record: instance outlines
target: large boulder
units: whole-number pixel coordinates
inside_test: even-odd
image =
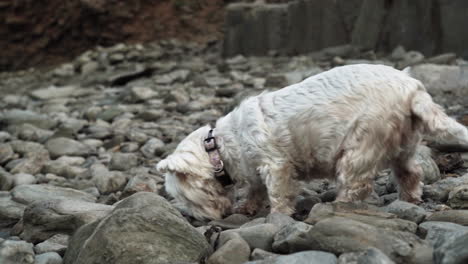
[[[197,262],[203,259],[211,252],[211,248],[204,236],[188,223],[177,210],[173,207],[163,198],[154,193],[140,192],[129,197],[119,202],[111,213],[103,219],[84,226],[77,231],[72,237],[64,259],[64,264],[113,263],[117,264],[130,263],[178,263]]]

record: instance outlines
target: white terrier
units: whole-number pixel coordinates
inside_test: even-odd
[[[337,201],[348,201],[364,199],[372,192],[373,179],[378,170],[391,167],[398,182],[400,199],[415,203],[421,202],[421,169],[414,161],[415,149],[424,137],[459,145],[468,145],[468,132],[466,128],[447,116],[439,105],[435,104],[420,81],[412,78],[406,73],[387,66],[365,64],[338,67],[277,91],[264,93],[244,100],[239,107],[217,121],[215,127],[205,126],[193,132],[179,144],[174,153],[157,164],[158,170],[165,173],[166,190],[174,199],[175,205],[184,212],[198,219],[218,219],[229,213],[254,213],[265,199],[269,201],[272,212],[293,213],[297,181],[318,178],[331,178],[337,181]],[[233,185],[226,186],[225,179],[233,181]]]

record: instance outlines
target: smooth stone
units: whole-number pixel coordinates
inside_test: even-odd
[[[57,137],[59,138],[54,138],[47,141],[45,145],[49,152],[52,158],[63,156],[88,156],[94,152],[92,148],[78,141],[72,139],[61,137]]]
[[[107,194],[119,191],[123,189],[127,183],[127,178],[122,172],[118,171],[110,171],[103,165],[98,163],[91,166],[90,171],[92,181],[95,185],[101,194]]]
[[[163,189],[164,181],[161,177],[147,173],[142,173],[144,174],[139,174],[132,177],[130,179],[127,183],[122,192],[121,199],[132,195],[138,192],[150,192],[159,193]]]
[[[10,162],[6,167],[10,167],[10,172],[14,174],[22,173],[31,174],[36,174],[40,172],[45,164],[49,161],[49,157],[46,153],[32,152],[31,153],[27,153],[22,159]]]
[[[23,229],[20,236],[24,240],[37,243],[47,240],[57,234],[63,234],[70,235],[81,226],[98,220],[104,217],[114,208],[113,206],[77,200],[63,199],[51,199],[31,203],[25,210],[23,216]]]
[[[428,217],[427,216],[426,221],[435,221],[450,222],[466,226],[468,226],[468,210],[448,210],[446,211],[441,211],[435,212]]]
[[[0,164],[3,164],[13,159],[15,154],[10,144],[0,144]]]
[[[66,250],[70,236],[69,235],[61,234],[56,234],[48,239],[40,243],[39,243],[34,246],[34,250],[36,254],[41,254],[49,252],[55,252],[63,256]]]
[[[205,237],[189,224],[177,210],[164,198],[152,193],[140,192],[120,201],[112,212],[103,219],[84,226],[77,231],[72,237],[64,257],[64,264],[111,263],[117,264],[136,263],[191,263],[200,261],[211,253],[211,248]]]
[[[355,220],[343,217],[336,216],[324,219],[318,222],[311,228],[301,232],[300,240],[290,240],[289,243],[284,243],[282,247],[278,248],[283,253],[290,253],[296,251],[298,247],[301,250],[321,250],[333,253],[338,255],[345,253],[364,250],[370,247],[376,247],[393,260],[398,263],[429,263],[432,259],[432,248],[427,242],[420,239],[413,233],[397,231],[390,229],[376,227],[366,223],[359,222]],[[292,241],[298,241],[298,244],[293,244]]]
[[[290,253],[310,249],[309,242],[307,238],[307,234],[313,226],[306,224],[302,222],[294,222],[285,226],[275,235],[273,245],[272,247],[275,252],[286,253]]]
[[[35,256],[35,260],[34,264],[62,264],[63,262],[62,258],[58,253],[54,252],[46,252],[48,253],[43,253]]]
[[[423,187],[423,198],[426,199],[428,198],[437,201],[443,202],[447,201],[450,191],[459,186],[468,184],[468,174],[456,178],[452,177],[443,179],[436,182],[431,185],[427,185]]]
[[[463,185],[455,187],[449,194],[447,204],[454,209],[468,209],[468,184],[464,185]]]
[[[8,172],[6,171],[1,167],[0,168],[0,190],[3,191],[7,191],[11,190],[14,186],[14,176]]]
[[[125,171],[137,166],[138,164],[138,157],[136,154],[130,153],[123,153],[117,152],[113,154],[110,162],[109,169],[114,170],[116,170]]]
[[[262,260],[277,257],[281,255],[270,252],[257,248],[253,250],[251,254],[251,260]]]
[[[14,186],[24,185],[29,184],[35,184],[37,180],[36,179],[33,175],[25,173],[14,174]]]
[[[0,263],[5,264],[34,264],[34,257],[33,244],[23,241],[9,240],[5,240],[0,242]]]
[[[458,236],[447,237],[442,243],[442,244],[435,248],[434,253],[434,263],[439,264],[464,264],[468,263],[468,232]]]
[[[425,240],[430,242],[434,247],[441,244],[443,240],[447,237],[457,236],[468,232],[468,227],[453,223],[448,222],[428,221],[429,222],[424,222],[419,225],[418,229],[421,234],[425,237]]]
[[[279,213],[270,213],[270,214],[266,216],[265,223],[270,223],[275,225],[279,227],[280,228],[289,224],[296,222],[293,218],[287,215]]]
[[[301,252],[288,255],[270,258],[263,260],[254,261],[246,262],[246,264],[301,264],[305,263],[312,264],[336,264],[337,260],[336,256],[330,253],[321,251],[305,251]]]
[[[421,223],[425,218],[427,214],[425,210],[422,208],[414,204],[399,200],[396,200],[384,208],[386,212],[394,214],[398,216],[399,218],[411,221],[417,223]]]
[[[48,185],[21,185],[14,188],[11,192],[12,197],[14,201],[24,204],[29,204],[36,201],[45,201],[55,199],[68,199],[79,200],[89,202],[95,202],[96,198],[88,193],[73,189],[54,186]]]
[[[335,202],[333,203],[316,204],[310,212],[308,218],[303,222],[310,224],[314,224],[324,219],[336,216],[344,217],[364,223],[380,228],[398,231],[403,231],[415,233],[417,229],[417,224],[407,220],[397,218],[394,214],[378,211],[376,208],[361,202],[353,203],[347,203]]]
[[[229,240],[212,254],[207,260],[207,264],[241,264],[249,260],[250,252],[250,248],[247,242],[241,238],[234,239]]]
[[[261,224],[253,226],[237,229],[228,230],[221,232],[220,241],[227,241],[229,234],[233,233],[237,233],[249,244],[250,248],[259,248],[267,251],[271,251],[272,247],[273,239],[276,233],[278,232],[279,228],[272,224]]]
[[[12,125],[31,124],[39,128],[46,129],[50,129],[56,126],[57,122],[48,116],[36,113],[32,111],[26,110],[21,110],[16,109],[12,110],[9,110],[0,115],[0,122],[4,122],[7,125]]]
[[[208,223],[210,225],[217,226],[223,229],[223,230],[230,229],[234,229],[239,228],[244,224],[250,221],[249,217],[246,216],[241,214],[232,214],[225,218],[220,220],[214,220]]]
[[[12,198],[8,192],[0,192],[0,226],[10,226],[18,222],[21,218],[26,207],[26,205],[13,201]]]
[[[353,263],[360,264],[396,264],[390,258],[381,251],[379,249],[371,247],[364,251],[345,253],[340,255],[338,259],[338,264],[349,264]]]
[[[153,158],[160,155],[165,151],[164,146],[165,146],[164,142],[159,139],[155,138],[152,138],[146,142],[140,149],[140,150],[145,157],[148,158]]]

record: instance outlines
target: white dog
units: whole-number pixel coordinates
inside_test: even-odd
[[[205,126],[193,132],[179,144],[174,153],[158,163],[157,168],[165,174],[167,192],[172,196],[177,207],[198,219],[217,219],[230,212],[253,213],[263,200],[269,200],[271,211],[289,214],[293,212],[297,181],[318,178],[336,178],[338,191],[337,201],[350,201],[366,198],[372,190],[373,179],[379,169],[391,167],[398,182],[400,199],[416,203],[421,201],[421,168],[414,162],[414,153],[423,136],[455,144],[468,145],[468,132],[466,128],[447,116],[439,105],[435,104],[421,83],[404,72],[386,66],[376,65],[354,65],[338,67],[277,91],[265,93],[246,99],[239,107],[217,121],[215,127]],[[230,187],[224,186],[223,179],[230,179],[234,184]]]

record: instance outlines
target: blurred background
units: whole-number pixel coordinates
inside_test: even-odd
[[[416,50],[427,56],[448,52],[453,52],[462,57],[468,56],[466,45],[468,38],[466,30],[468,3],[462,0],[313,0],[302,1],[294,0],[239,1],[217,0],[136,0],[130,1],[108,0],[71,0],[67,1],[53,0],[1,0],[0,5],[0,47],[0,70],[7,71],[42,65],[49,65],[66,61],[95,46],[108,46],[120,43],[148,43],[172,38],[204,44],[224,43],[223,54],[229,56],[240,54],[252,55],[301,54],[343,44],[351,44],[364,50],[390,52],[400,44],[407,50]]]
[[[376,174],[375,191],[366,203],[391,214],[350,209],[349,220],[324,226],[323,242],[314,235],[303,236],[311,226],[296,220],[318,220],[307,216],[314,205],[335,200],[335,183],[327,180],[302,184],[298,194],[295,219],[282,215],[266,216],[266,210],[253,219],[238,214],[226,221],[205,223],[188,218],[194,229],[157,194],[169,199],[164,190],[164,176],[155,170],[155,164],[172,152],[184,137],[200,126],[212,123],[232,109],[244,98],[268,90],[276,90],[337,66],[362,63],[383,64],[400,69],[409,68],[409,74],[422,81],[436,102],[444,106],[449,115],[468,126],[468,0],[270,0],[258,1],[193,0],[0,0],[0,264],[35,263],[196,263],[209,257],[200,253],[211,248],[206,239],[211,237],[212,246],[218,243],[218,225],[225,229],[236,229],[245,223],[250,229],[244,232],[257,243],[217,251],[208,263],[226,263],[224,256],[236,263],[294,252],[298,249],[319,249],[329,241],[327,256],[345,263],[354,263],[358,256],[373,257],[390,263],[467,263],[468,235],[461,225],[468,225],[468,210],[448,210],[468,208],[468,153],[432,153],[428,147],[420,145],[416,158],[424,173],[424,202],[418,206],[398,201],[397,190],[389,170]],[[295,224],[277,237],[276,232],[291,222]],[[114,203],[129,198],[136,202],[121,203],[119,211]],[[278,249],[272,250],[273,237],[280,238]],[[319,206],[329,217],[334,209]],[[334,229],[338,242],[328,239]],[[447,225],[423,220],[452,222]],[[353,251],[370,247],[377,247],[364,252]],[[354,234],[353,239],[343,238],[343,234]],[[100,219],[114,219],[101,225]],[[282,247],[302,243],[287,250]],[[304,257],[308,264],[315,257]],[[460,231],[458,241],[453,231]],[[377,263],[375,259],[361,263]]]

